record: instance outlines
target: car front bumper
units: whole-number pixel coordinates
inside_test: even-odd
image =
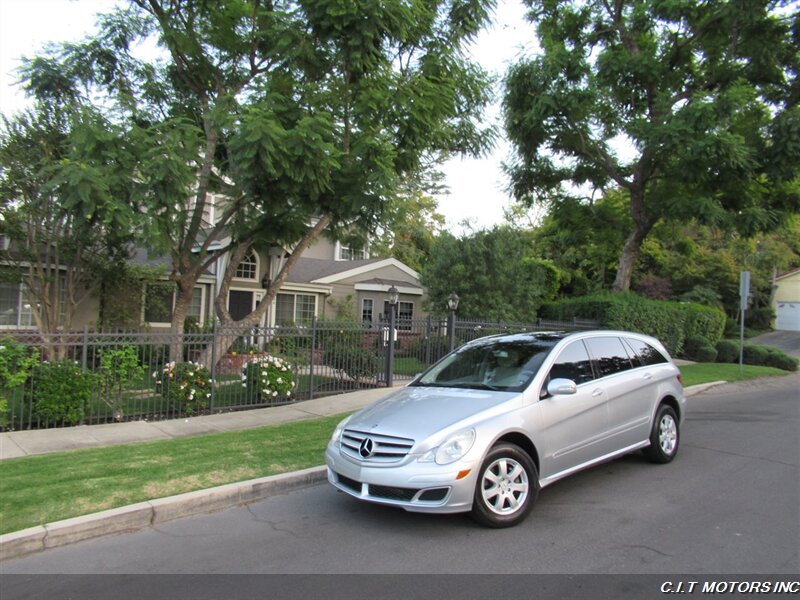
[[[336,445],[329,444],[326,451],[326,460],[328,481],[339,490],[361,500],[386,505],[400,507],[410,512],[433,513],[457,513],[471,510],[473,501],[478,466],[472,462],[460,461],[444,466],[433,463],[421,463],[411,456],[398,465],[382,465],[378,466],[356,462],[342,455]],[[470,472],[464,477],[464,471]]]

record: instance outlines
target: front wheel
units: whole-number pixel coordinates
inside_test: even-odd
[[[662,404],[657,411],[650,438],[650,446],[644,449],[645,456],[652,462],[663,464],[672,461],[678,451],[680,439],[679,425],[677,416],[673,408],[667,405]]]
[[[471,516],[481,524],[494,528],[511,527],[524,520],[532,508],[538,494],[539,486],[537,470],[529,455],[516,445],[502,442],[491,449],[482,463],[475,491]]]

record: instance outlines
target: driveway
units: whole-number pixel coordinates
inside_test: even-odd
[[[759,344],[774,347],[793,357],[800,358],[800,332],[784,331],[774,331],[749,339],[748,343]]]

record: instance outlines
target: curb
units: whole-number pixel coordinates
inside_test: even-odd
[[[253,502],[278,494],[316,485],[327,480],[326,467],[322,466],[294,472],[240,482],[149,501],[60,521],[6,534],[0,535],[0,561],[21,557],[48,549],[106,535],[136,531],[179,518],[217,511]],[[717,381],[688,387],[683,390],[686,397],[693,396],[727,382]]]
[[[326,467],[320,466],[294,472],[240,482],[149,501],[60,521],[6,534],[0,535],[0,561],[21,557],[48,549],[106,535],[136,531],[179,518],[217,511],[249,503],[275,495],[315,485],[327,480]]]

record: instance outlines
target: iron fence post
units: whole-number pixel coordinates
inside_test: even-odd
[[[316,337],[317,319],[315,314],[312,318],[311,342],[310,346],[309,369],[309,399],[313,401],[314,395],[314,363],[316,343]]]
[[[394,351],[395,307],[390,304],[389,317],[389,325],[387,339],[386,369],[385,378],[387,387],[390,388],[393,386]]]
[[[211,363],[210,367],[211,381],[211,388],[210,392],[211,394],[209,404],[209,412],[213,412],[215,396],[216,378],[216,348],[217,326],[217,321],[215,318],[212,323],[211,340]]]
[[[87,369],[88,355],[88,325],[84,325],[82,341],[82,357],[81,362],[82,368],[82,372],[85,373]]]

